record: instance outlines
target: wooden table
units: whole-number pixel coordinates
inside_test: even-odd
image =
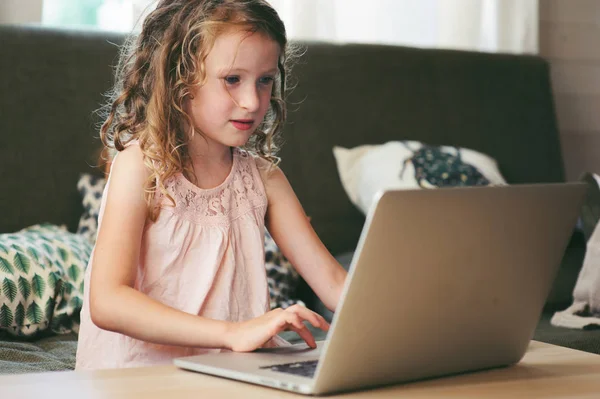
[[[358,392],[328,397],[375,398],[430,398],[434,397],[459,398],[600,398],[600,356],[588,353],[532,341],[524,360],[516,366]],[[181,370],[173,366],[161,366],[142,368],[77,372],[62,372],[0,376],[0,398],[44,398],[53,397],[86,399],[105,398],[164,398],[168,399],[189,398],[272,398],[289,397],[302,398],[303,396],[267,388]]]

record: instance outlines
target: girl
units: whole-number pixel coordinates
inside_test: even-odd
[[[274,142],[285,120],[284,96],[288,47],[283,22],[265,0],[162,0],[144,22],[142,31],[117,70],[118,81],[110,111],[100,133],[104,144],[117,151],[102,201],[97,242],[85,275],[86,293],[82,312],[76,368],[83,369],[127,367],[168,363],[174,358],[216,350],[251,351],[259,347],[285,344],[276,334],[284,330],[296,331],[312,348],[316,341],[302,322],[327,330],[329,326],[321,316],[299,305],[270,311],[264,263],[263,237],[265,224],[281,249],[330,310],[335,309],[347,274],[317,238],[283,172],[276,165]]]

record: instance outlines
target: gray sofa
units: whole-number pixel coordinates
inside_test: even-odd
[[[333,145],[351,147],[367,143],[377,144],[392,140],[413,139],[429,143],[463,146],[487,153],[498,161],[502,173],[509,183],[558,182],[565,180],[547,62],[538,57],[490,54],[368,45],[338,45],[307,42],[307,51],[293,71],[298,84],[289,99],[289,121],[284,131],[285,143],[281,152],[282,166],[320,237],[331,252],[347,265],[365,219],[349,201],[339,180],[332,152]],[[81,201],[75,186],[81,172],[101,173],[95,167],[100,143],[97,137],[99,120],[95,112],[104,101],[103,93],[110,88],[121,35],[104,33],[45,29],[32,27],[1,26],[0,31],[0,180],[0,233],[11,232],[39,222],[65,224],[74,232],[82,210]],[[548,316],[554,310],[569,305],[573,286],[585,252],[585,243],[580,233],[574,232],[536,334],[539,340],[599,353],[600,333],[593,331],[571,331],[548,326]],[[0,342],[0,372],[72,369],[76,335],[22,342],[3,336]],[[326,313],[304,282],[298,289],[298,295],[311,307]]]

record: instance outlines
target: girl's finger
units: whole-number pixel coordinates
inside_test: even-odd
[[[315,326],[325,330],[323,331],[328,331],[330,326],[328,322],[320,314],[313,312],[313,313],[317,319],[319,326]]]
[[[288,323],[298,329],[306,328],[305,327],[301,317],[298,315],[294,313],[288,313],[285,318]]]
[[[303,328],[297,328],[291,324],[290,329],[298,334],[306,343],[309,347],[313,348],[313,349],[317,347],[315,340],[313,336],[309,330],[303,326]]]
[[[315,313],[304,307],[293,305],[285,310],[289,312],[297,315],[304,320],[306,320],[312,324],[313,326],[318,328],[321,325]]]
[[[321,324],[320,328],[325,331],[328,331],[330,327],[330,325],[322,315],[317,314],[317,316],[319,319],[321,323]]]
[[[329,324],[321,316],[314,312],[304,307],[292,307],[288,308],[290,312],[296,314],[303,319],[311,323],[314,327],[323,329],[325,331],[329,331]]]

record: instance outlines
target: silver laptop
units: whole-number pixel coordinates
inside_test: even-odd
[[[551,184],[389,191],[380,194],[369,212],[328,337],[313,350],[303,344],[248,353],[227,352],[175,359],[175,365],[181,368],[301,393],[316,395],[360,389],[510,365],[519,362],[528,347],[577,218],[586,188],[584,183]]]

